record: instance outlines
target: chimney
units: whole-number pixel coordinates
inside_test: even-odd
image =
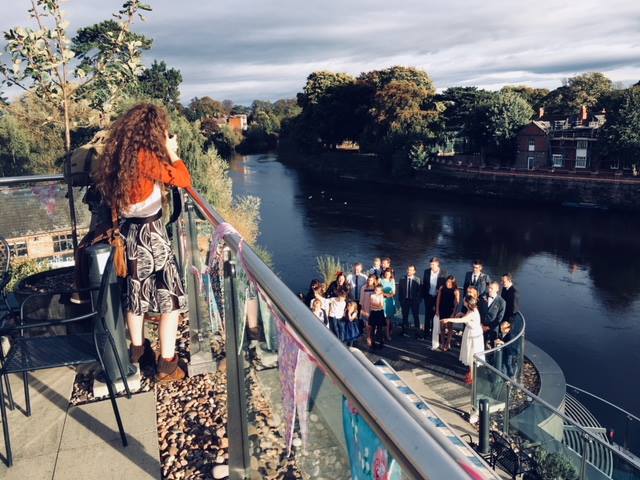
[[[544,117],[544,113],[545,113],[544,107],[539,107],[539,114],[538,112],[539,119],[542,119]]]
[[[588,119],[588,110],[586,106],[582,106],[581,109],[581,118],[582,122],[586,122]]]

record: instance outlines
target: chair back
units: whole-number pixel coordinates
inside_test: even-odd
[[[11,253],[9,245],[3,237],[0,237],[0,291],[2,291],[10,281],[10,276],[9,271],[10,267]]]
[[[96,319],[104,323],[104,318],[107,308],[107,300],[109,297],[108,292],[114,270],[114,261],[115,249],[111,247],[110,253],[103,271],[100,286],[99,288],[97,301],[94,307],[98,315]]]

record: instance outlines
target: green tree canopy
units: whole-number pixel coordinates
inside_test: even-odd
[[[172,68],[168,68],[164,61],[157,62],[155,59],[151,66],[143,71],[139,78],[139,86],[140,92],[143,96],[161,100],[163,104],[176,108],[179,104],[180,93],[179,88],[182,81],[182,76],[179,70]]]
[[[536,88],[524,85],[509,85],[503,87],[500,92],[505,93],[510,92],[520,96],[528,102],[536,111],[543,106],[543,102],[545,98],[549,93],[549,90],[545,88]]]
[[[578,113],[581,107],[584,106],[590,109],[598,108],[600,100],[614,88],[613,82],[603,74],[599,72],[589,72],[569,78],[562,86],[550,92],[543,102],[544,106],[550,113],[557,114],[569,115]]]
[[[414,85],[433,95],[435,92],[435,86],[430,76],[425,71],[411,67],[395,66],[381,70],[376,70],[369,72],[362,73],[357,79],[372,87],[374,91],[379,91],[392,82],[397,81],[405,81]]]
[[[475,134],[473,130],[475,124],[473,120],[480,105],[489,101],[496,95],[496,93],[474,87],[451,87],[436,96],[436,100],[440,102],[444,105],[445,109],[442,115],[442,131],[440,140],[443,143],[457,139],[464,142],[463,151],[470,147],[471,140]]]
[[[621,97],[618,107],[607,114],[607,121],[603,129],[602,136],[602,149],[605,154],[613,158],[617,157],[619,160],[630,160],[633,164],[638,165],[640,156],[640,86],[634,86],[624,91]]]
[[[488,153],[494,155],[502,160],[512,159],[515,152],[515,139],[520,129],[530,121],[534,113],[527,101],[517,94],[510,92],[496,93],[477,107],[471,116],[467,130],[474,145],[483,153]]]
[[[390,82],[377,92],[370,112],[372,119],[363,136],[363,147],[368,150],[375,151],[386,156],[396,154],[405,157],[412,145],[433,143],[439,127],[437,123],[441,108],[432,102],[433,96],[433,89],[429,89],[408,80],[395,80]]]
[[[191,100],[186,110],[187,118],[191,121],[201,120],[205,118],[216,118],[223,117],[226,113],[225,108],[222,103],[207,96],[200,98],[196,97]]]
[[[329,91],[337,87],[352,83],[356,80],[352,76],[345,73],[337,73],[326,71],[312,72],[308,77],[302,92],[297,94],[297,101],[299,106],[304,109],[305,108],[319,103],[321,98],[325,97]]]

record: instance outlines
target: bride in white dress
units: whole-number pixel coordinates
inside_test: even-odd
[[[469,371],[464,381],[469,384],[473,382],[472,373],[473,358],[474,354],[478,354],[479,358],[484,360],[484,344],[483,333],[478,306],[478,302],[476,298],[468,295],[464,298],[464,303],[467,308],[467,313],[463,316],[459,318],[453,318],[443,319],[441,323],[462,323],[466,325],[463,334],[459,359],[463,364],[469,367]]]

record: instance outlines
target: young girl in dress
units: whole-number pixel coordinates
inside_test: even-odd
[[[465,324],[459,359],[465,365],[470,368],[465,378],[465,383],[469,384],[473,383],[472,371],[473,359],[474,355],[479,353],[478,357],[484,361],[484,344],[483,333],[478,306],[478,301],[473,295],[466,295],[464,302],[467,312],[462,316],[458,318],[449,318],[441,320],[442,324],[461,323]]]
[[[318,283],[313,290],[313,297],[309,303],[309,307],[313,309],[313,304],[315,300],[320,300],[321,304],[321,307],[327,314],[329,306],[329,299],[325,296],[326,289],[326,285],[323,283]]]
[[[329,327],[332,333],[342,340],[343,340],[342,336],[344,330],[341,326],[340,321],[344,318],[346,310],[347,292],[343,289],[338,289],[336,296],[329,299],[328,317],[329,321]]]
[[[386,321],[386,335],[387,341],[391,341],[392,327],[392,322],[396,312],[396,303],[395,299],[396,291],[396,287],[395,280],[393,276],[393,270],[390,268],[386,268],[383,273],[383,277],[381,280],[381,284],[383,288],[383,292],[385,297],[385,304],[384,313]],[[383,262],[383,266],[385,261],[389,259],[385,259]]]
[[[358,323],[358,303],[352,300],[347,303],[345,315],[344,319],[345,323],[345,336],[344,340],[347,345],[348,346],[352,347],[355,341],[360,337],[361,333],[360,327]]]
[[[370,297],[369,302],[369,341],[368,341],[370,349],[376,349],[376,340],[379,341],[379,348],[382,348],[384,343],[385,316],[384,312],[385,306],[385,298],[382,286],[380,285],[376,285],[374,292]]]
[[[312,311],[317,318],[328,328],[329,328],[327,313],[323,308],[323,304],[322,300],[316,298],[316,299],[312,300]]]
[[[360,315],[364,325],[363,327],[367,334],[367,340],[369,337],[368,332],[369,334],[370,296],[374,293],[376,285],[378,284],[378,277],[374,274],[370,274],[367,279],[367,283],[361,288],[360,297],[360,302],[361,308]]]

